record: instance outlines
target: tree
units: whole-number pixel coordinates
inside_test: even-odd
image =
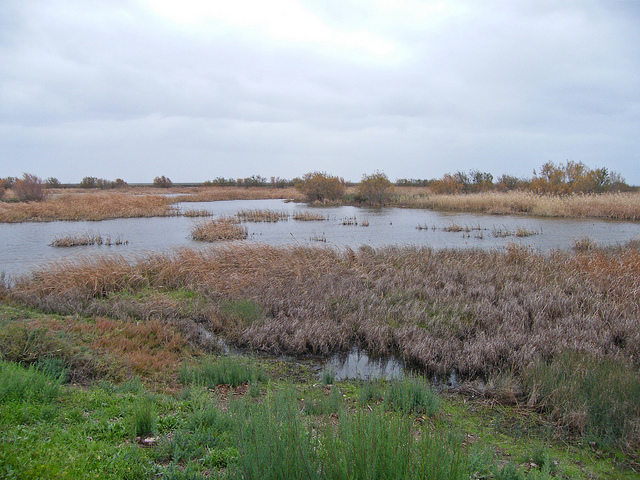
[[[388,179],[387,175],[380,171],[377,171],[370,175],[363,175],[362,179],[358,186],[358,196],[368,203],[374,205],[383,205],[389,203],[393,190],[393,183]]]
[[[46,195],[46,189],[41,179],[35,175],[24,173],[22,178],[15,181],[12,188],[18,201],[41,201],[45,199]]]
[[[159,177],[155,177],[153,181],[153,185],[154,187],[163,188],[171,188],[173,184],[173,183],[167,176],[166,178],[164,175]]]
[[[296,179],[295,183],[295,187],[305,195],[308,202],[317,202],[334,201],[340,199],[344,194],[346,188],[344,180],[341,178],[329,175],[325,172],[316,172],[318,171],[305,174],[302,179]]]

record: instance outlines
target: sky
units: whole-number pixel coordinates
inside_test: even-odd
[[[631,184],[640,186],[640,0],[178,0],[1,0],[0,5],[0,177],[33,174],[71,184],[89,176],[140,184],[163,174],[176,183],[254,176],[292,178],[317,170],[358,182],[363,175],[382,171],[392,180],[403,178],[440,178],[446,173],[475,170],[528,178],[544,163],[582,162],[591,168],[605,167],[620,174]]]

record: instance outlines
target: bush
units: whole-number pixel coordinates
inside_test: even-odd
[[[41,201],[45,199],[46,195],[46,189],[41,179],[35,175],[24,173],[22,178],[15,181],[13,185],[13,190],[17,199],[20,201]]]
[[[304,175],[302,179],[298,179],[295,183],[296,188],[304,194],[308,202],[319,202],[339,200],[344,194],[346,187],[344,179],[328,175],[324,172],[312,172]]]
[[[383,205],[389,203],[393,190],[393,185],[385,174],[379,171],[377,171],[370,175],[363,175],[362,179],[358,187],[358,195],[367,203],[375,205]]]
[[[46,187],[49,188],[59,188],[61,185],[61,183],[57,178],[53,177],[49,177],[45,182]]]
[[[173,182],[167,177],[166,178],[164,175],[159,177],[155,177],[153,181],[153,186],[159,188],[170,188],[173,186]]]

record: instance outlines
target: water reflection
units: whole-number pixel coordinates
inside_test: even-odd
[[[511,242],[530,246],[541,251],[570,248],[574,240],[587,236],[599,244],[611,244],[622,243],[640,236],[640,223],[584,219],[563,219],[434,212],[422,210],[390,208],[372,209],[347,206],[341,207],[312,207],[305,204],[287,203],[282,200],[240,200],[178,204],[180,210],[207,210],[215,216],[235,215],[238,211],[267,209],[286,212],[292,217],[295,212],[310,212],[326,217],[324,221],[300,221],[291,219],[274,223],[245,223],[249,236],[246,242],[265,243],[273,245],[308,245],[358,248],[364,245],[375,247],[394,245],[422,245],[434,248],[503,248]],[[51,260],[113,254],[132,257],[153,252],[166,252],[178,247],[209,248],[211,244],[203,244],[189,239],[190,229],[199,219],[178,216],[172,217],[119,219],[96,222],[63,222],[0,224],[0,271],[10,275],[24,273]],[[101,245],[67,248],[57,248],[48,246],[54,238],[70,234],[81,234],[89,231],[106,237],[127,239],[129,245],[111,246]],[[504,234],[519,231],[536,232],[534,236],[519,237]]]
[[[379,358],[371,358],[363,351],[356,348],[346,354],[337,354],[332,357],[324,364],[323,369],[334,373],[336,381],[340,381],[356,379],[367,380],[373,380],[382,379],[389,380],[402,378],[404,371],[404,367],[403,363],[396,359],[391,357]]]

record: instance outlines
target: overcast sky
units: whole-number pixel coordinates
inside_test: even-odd
[[[477,170],[528,177],[545,162],[581,161],[593,168],[603,166],[622,174],[630,184],[640,185],[640,0],[208,0],[0,0],[0,177],[19,176],[24,172],[76,183],[86,176],[146,183],[163,174],[177,182],[202,181],[218,177],[235,178],[255,175],[293,178],[318,169],[357,182],[364,175],[381,169],[391,178],[436,178],[448,172]]]

